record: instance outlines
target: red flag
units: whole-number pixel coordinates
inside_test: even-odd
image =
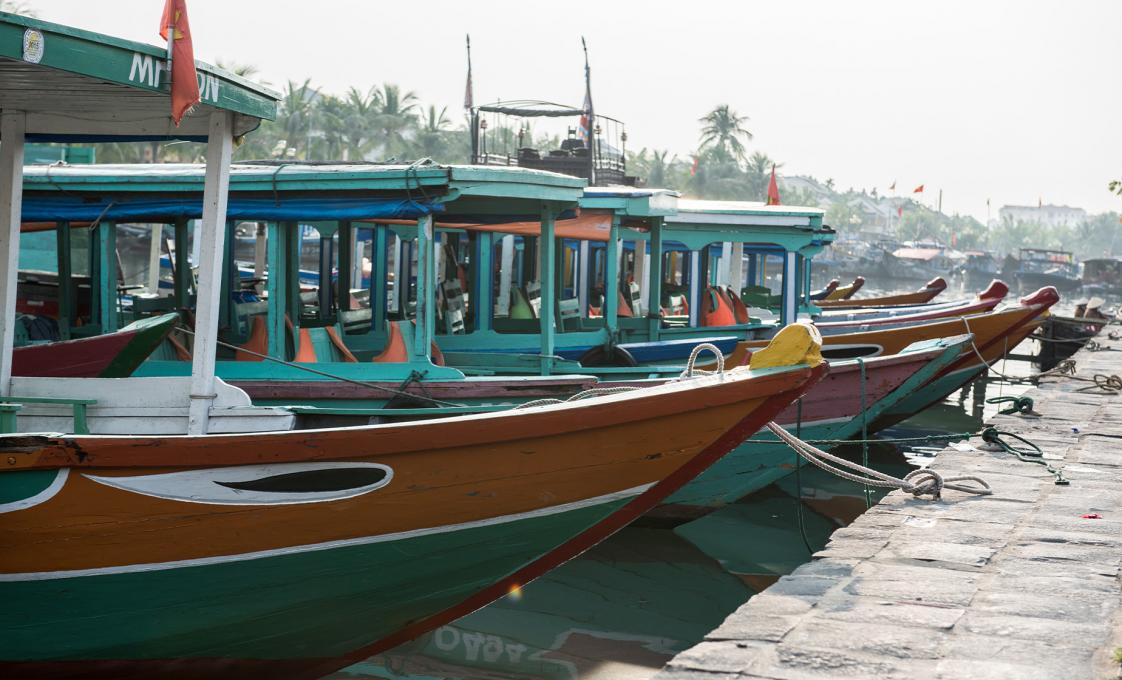
[[[775,172],[775,166],[773,165],[767,192],[767,205],[780,205],[780,199]]]
[[[902,205],[897,208],[898,217],[902,217],[903,210],[903,206]]]
[[[700,155],[694,155],[690,171],[690,176],[694,176],[697,174],[699,167]]]
[[[915,189],[914,189],[913,193],[923,193],[924,189],[924,185],[922,184]]]
[[[160,33],[161,37],[171,42],[171,116],[177,127],[183,116],[196,104],[200,101],[200,95],[193,52],[193,47],[186,8],[186,0],[166,0],[161,22]],[[172,37],[168,38],[170,28]]]

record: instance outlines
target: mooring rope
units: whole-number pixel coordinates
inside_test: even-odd
[[[685,368],[676,380],[682,380],[694,378],[695,371],[698,375],[710,375],[715,373],[722,376],[724,372],[724,356],[718,347],[711,343],[700,343],[693,348],[687,361]],[[711,371],[699,369],[695,369],[695,364],[702,351],[708,351],[716,357],[716,361],[717,367],[716,371]]]
[[[1023,396],[1019,397],[1011,396],[1000,396],[986,399],[985,403],[990,404],[997,404],[1008,403],[1010,405],[999,410],[998,413],[1007,415],[1018,414],[1039,417],[1040,414],[1034,411],[1034,401],[1031,397]]]
[[[982,478],[973,475],[945,477],[936,471],[924,468],[910,472],[901,479],[830,454],[799,439],[774,422],[768,422],[768,429],[810,463],[842,478],[867,486],[901,489],[918,497],[929,495],[935,500],[940,499],[943,490],[948,489],[981,495],[992,495],[992,489]],[[980,486],[965,485],[958,482],[973,482]]]
[[[1052,474],[1056,485],[1067,485],[1071,482],[1064,478],[1062,471],[1049,464],[1043,457],[1043,452],[1039,446],[1022,436],[1010,432],[1002,431],[992,427],[987,427],[981,434],[982,440],[995,449],[1015,455],[1021,461],[1044,466],[1047,471]],[[1003,436],[1013,438],[1025,444],[1030,448],[1019,447],[1003,440]]]
[[[628,392],[636,390],[641,388],[630,386],[620,386],[616,387],[591,388],[577,393],[566,399],[546,398],[531,401],[520,404],[513,407],[514,410],[534,407],[572,402],[594,397]]]

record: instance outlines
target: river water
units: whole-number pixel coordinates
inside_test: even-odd
[[[652,677],[675,654],[695,644],[753,595],[810,559],[836,529],[848,525],[868,507],[863,487],[807,466],[785,479],[705,517],[671,529],[632,527],[624,530],[592,550],[495,603],[419,639],[335,673],[332,678],[535,680],[641,680]],[[989,397],[1021,395],[1028,387],[989,377],[980,379],[939,404],[878,435],[881,439],[980,431],[983,418],[993,414],[1000,406],[985,403]],[[899,476],[926,463],[941,446],[937,441],[906,445],[874,441],[868,448],[868,460],[874,468]],[[1008,376],[1028,376],[1035,370],[1031,363],[1005,360],[998,368]],[[860,462],[864,453],[858,443],[839,449],[848,458]],[[1036,354],[1035,341],[1029,340],[1015,351],[1021,354]],[[882,492],[872,491],[868,500],[875,503]]]

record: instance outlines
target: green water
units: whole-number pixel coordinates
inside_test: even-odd
[[[589,552],[525,587],[522,591],[406,645],[337,672],[332,678],[456,679],[641,680],[651,677],[676,653],[694,645],[755,593],[810,559],[811,553],[823,547],[833,531],[850,523],[867,508],[864,488],[807,466],[799,472],[710,515],[675,528],[628,528]],[[1020,395],[1028,387],[982,378],[941,403],[879,435],[896,438],[981,430],[982,420],[1000,407],[984,403],[990,397]],[[900,445],[875,441],[868,449],[868,460],[874,468],[898,476],[929,462],[938,444]],[[1008,361],[997,367],[1009,376],[1031,375],[1031,363]],[[836,450],[856,462],[864,456],[861,445],[847,445]],[[1030,340],[1016,350],[1027,355],[1036,352]],[[882,493],[873,491],[868,498],[874,503]]]

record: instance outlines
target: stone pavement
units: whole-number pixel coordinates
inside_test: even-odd
[[[1093,383],[1056,378],[1028,392],[1042,418],[999,415],[990,424],[1035,441],[1071,482],[1059,487],[1042,466],[1021,462],[1009,454],[978,450],[980,439],[941,451],[930,466],[944,475],[977,474],[991,484],[995,495],[982,498],[948,490],[941,501],[919,500],[901,491],[892,492],[850,526],[835,532],[829,544],[815,558],[744,604],[702,642],[676,656],[656,678],[660,680],[689,680],[863,678],[1042,680],[1121,677],[1113,650],[1122,647],[1120,564],[1122,560],[1122,395],[1077,390]],[[1097,342],[1111,349],[1075,354],[1078,376],[1122,374],[1122,342],[1109,340],[1104,332]]]

